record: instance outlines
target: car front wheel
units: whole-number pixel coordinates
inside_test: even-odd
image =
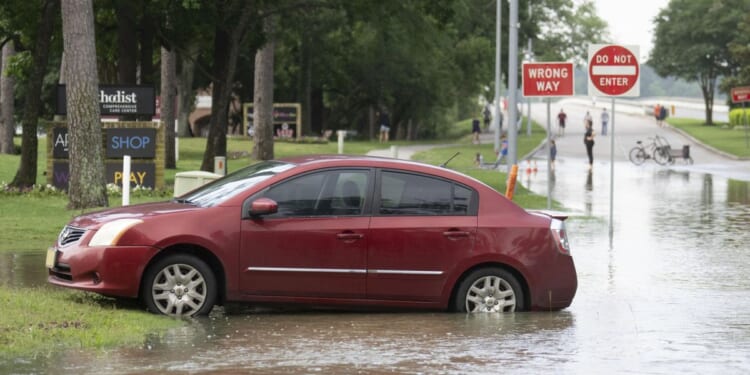
[[[518,281],[510,272],[500,268],[484,268],[472,272],[460,283],[455,300],[455,309],[460,312],[478,313],[487,312],[511,312],[524,310],[524,298],[522,290]]]
[[[208,314],[216,301],[216,283],[214,274],[208,265],[197,257],[182,254],[169,256],[152,265],[147,271],[144,278],[143,299],[148,309],[153,312],[176,317],[203,315]]]

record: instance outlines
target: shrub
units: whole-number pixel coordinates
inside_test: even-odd
[[[729,122],[731,126],[742,126],[750,124],[750,108],[746,109],[740,108],[735,108],[730,111],[729,116]]]

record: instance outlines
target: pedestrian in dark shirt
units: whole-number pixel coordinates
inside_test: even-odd
[[[474,118],[472,121],[473,142],[475,144],[480,144],[480,141],[479,136],[481,131],[480,126],[480,122],[478,118]]]
[[[589,119],[586,123],[586,129],[584,137],[584,142],[586,149],[589,162],[589,170],[591,170],[593,166],[593,150],[594,142],[594,132],[592,128],[592,123]]]

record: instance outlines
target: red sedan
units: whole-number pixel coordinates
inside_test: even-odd
[[[279,304],[297,303],[321,306],[371,306],[419,309],[447,309],[464,312],[502,312],[561,309],[570,305],[577,289],[577,277],[562,217],[525,211],[490,187],[470,177],[444,168],[393,159],[352,156],[314,156],[262,162],[235,172],[169,202],[144,204],[105,210],[76,217],[61,232],[55,247],[48,250],[49,283],[116,297],[140,298],[151,312],[177,316],[207,315],[214,305],[230,301]]]

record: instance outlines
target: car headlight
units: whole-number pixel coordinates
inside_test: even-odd
[[[97,231],[89,242],[89,246],[110,246],[115,245],[120,238],[126,231],[134,226],[143,222],[141,219],[119,219],[105,224]]]

